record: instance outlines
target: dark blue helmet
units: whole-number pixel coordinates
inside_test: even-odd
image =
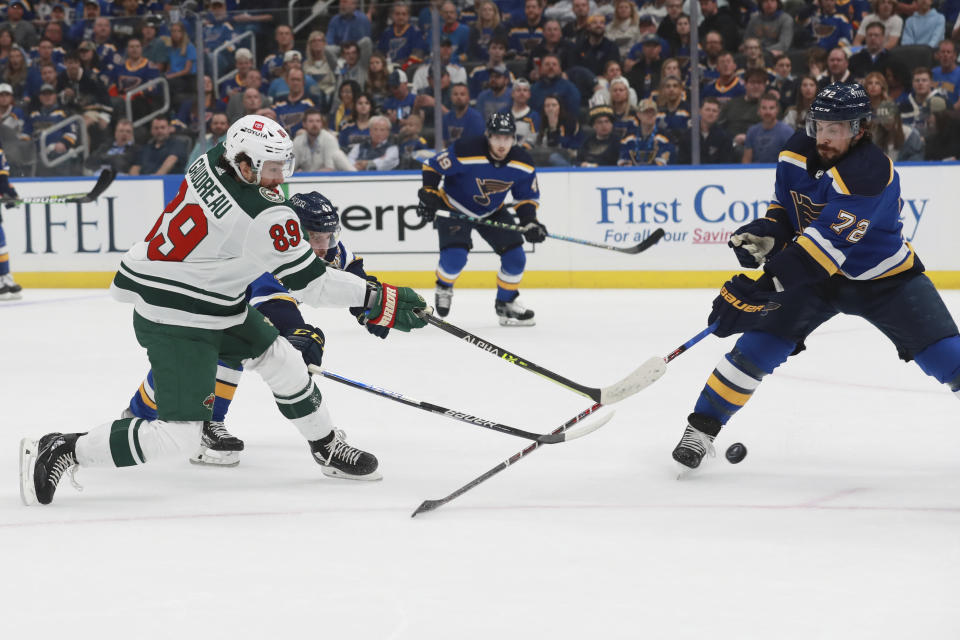
[[[327,247],[328,249],[336,246],[340,235],[341,227],[337,208],[324,196],[318,192],[314,192],[296,194],[287,201],[298,217],[301,227],[308,232],[308,236],[312,231],[316,235],[329,232]]]
[[[872,112],[871,102],[863,87],[857,83],[832,83],[818,93],[807,114],[807,133],[812,137],[816,136],[816,121],[827,122],[851,122],[854,136],[859,132],[861,121],[870,119]]]
[[[497,134],[516,135],[516,125],[514,117],[510,111],[503,113],[494,113],[489,116],[486,125],[486,133],[489,135]]]

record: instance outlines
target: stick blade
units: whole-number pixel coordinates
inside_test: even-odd
[[[91,203],[98,199],[107,189],[112,183],[116,176],[116,171],[111,167],[105,167],[101,172],[95,185],[91,191],[79,200],[83,203]]]
[[[654,356],[645,362],[625,378],[618,382],[600,389],[600,402],[605,405],[613,404],[639,392],[656,381],[666,373],[666,363],[662,357]]]
[[[665,235],[665,230],[662,228],[658,228],[642,242],[632,247],[617,249],[622,252],[629,254],[636,254],[645,251],[659,242]]]
[[[415,518],[418,514],[427,512],[432,511],[436,509],[444,504],[444,500],[424,500],[411,515],[411,518]]]
[[[581,426],[567,430],[558,435],[564,436],[564,442],[576,439],[584,436],[595,431],[609,422],[615,416],[615,411],[612,411],[605,415],[597,417],[596,419],[584,422]]]

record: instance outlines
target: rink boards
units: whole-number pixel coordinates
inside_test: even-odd
[[[627,255],[556,240],[530,246],[523,287],[648,288],[711,287],[723,281],[737,266],[725,242],[737,227],[763,214],[773,191],[774,167],[767,165],[757,167],[543,170],[538,172],[541,200],[539,217],[552,233],[625,247],[636,244],[659,227],[667,233],[657,246],[640,255]],[[28,205],[2,211],[12,269],[25,287],[106,287],[125,249],[146,234],[178,187],[181,177],[119,177],[99,201],[91,204]],[[345,244],[366,259],[367,269],[400,285],[432,287],[438,246],[435,231],[415,216],[420,172],[302,174],[291,180],[290,193],[319,189],[341,208]],[[954,210],[960,201],[960,163],[899,165],[903,195],[902,218],[905,238],[913,244],[939,287],[960,288],[960,254],[953,248],[960,233],[960,219]],[[457,286],[480,287],[494,286],[499,260],[475,233],[475,250]],[[92,187],[93,179],[17,179],[17,191],[24,196],[79,192]]]

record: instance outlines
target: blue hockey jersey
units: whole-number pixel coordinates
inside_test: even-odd
[[[514,146],[503,162],[495,162],[489,157],[487,139],[483,136],[461,139],[444,151],[432,157],[423,165],[424,175],[432,173],[443,177],[442,194],[450,207],[472,217],[485,217],[494,213],[502,206],[508,193],[512,194],[517,212],[523,218],[522,208],[534,213],[539,204],[539,192],[534,165],[528,153],[520,147]]]
[[[769,205],[767,216],[791,227],[797,235],[795,242],[767,261],[764,271],[778,278],[785,288],[838,274],[852,280],[868,280],[888,277],[913,269],[922,271],[922,265],[910,245],[902,237],[900,180],[891,160],[876,146],[868,142],[858,144],[832,168],[820,168],[815,140],[802,131],[793,135],[779,155],[774,198]]]
[[[272,274],[268,272],[261,275],[248,286],[246,293],[249,304],[257,308],[268,301],[277,300],[287,301],[299,305],[302,301],[291,292]],[[342,242],[338,242],[337,246],[327,251],[323,258],[329,265],[341,270],[347,271],[363,278],[368,279],[363,267],[363,258],[354,254],[345,247]]]

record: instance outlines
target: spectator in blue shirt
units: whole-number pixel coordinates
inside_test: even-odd
[[[561,99],[565,110],[569,113],[579,113],[581,96],[579,91],[574,84],[562,77],[561,62],[558,56],[549,53],[541,59],[540,68],[540,80],[531,87],[531,107],[537,111],[541,111],[544,98],[548,95],[555,94]]]
[[[760,100],[758,110],[760,122],[753,125],[747,130],[742,161],[743,164],[764,163],[775,164],[778,160],[779,154],[784,145],[794,134],[794,129],[788,125],[778,120],[779,108],[779,99],[774,93],[766,93]]]
[[[935,48],[944,37],[945,27],[945,17],[932,7],[932,0],[915,0],[917,10],[905,21],[903,34],[901,40],[901,45],[920,44]]]
[[[508,86],[508,71],[504,65],[499,65],[489,70],[488,87],[477,96],[476,103],[476,108],[485,120],[492,114],[510,107],[512,103],[512,91]]]
[[[469,48],[470,36],[470,28],[459,21],[456,5],[448,0],[442,4],[440,11],[442,23],[441,34],[441,39],[449,39],[453,46],[453,58],[459,62],[465,59]],[[432,36],[426,29],[423,37],[427,49],[431,49]]]
[[[399,126],[399,122],[408,116],[413,110],[415,99],[408,86],[406,74],[401,70],[394,70],[387,79],[388,96],[383,100],[383,108],[386,116],[390,121],[395,131]]]
[[[196,49],[187,36],[182,22],[172,23],[170,30],[170,38],[171,44],[169,52],[169,66],[166,77],[170,87],[171,94],[178,94],[190,92],[191,88],[195,90],[195,85],[197,53]]]
[[[328,47],[335,48],[339,54],[339,47],[345,42],[356,42],[367,57],[372,50],[371,31],[371,24],[367,16],[357,9],[357,0],[340,0],[340,12],[330,20],[326,36]]]
[[[171,128],[169,120],[164,116],[154,118],[151,124],[151,140],[142,148],[140,160],[130,168],[130,175],[164,175],[183,172],[187,154],[186,150],[180,142],[171,138]]]
[[[469,106],[470,96],[468,87],[464,84],[456,84],[451,87],[451,100],[452,108],[443,115],[443,136],[444,144],[448,145],[460,139],[483,135],[485,130],[485,121],[480,112]]]
[[[93,40],[93,28],[94,22],[100,15],[100,6],[97,0],[85,0],[83,7],[83,14],[82,19],[76,21],[71,25],[68,36],[71,41],[77,44],[85,40]]]
[[[203,30],[204,46],[205,50],[212,53],[216,48],[222,45],[234,37],[235,33],[233,26],[229,21],[225,0],[211,0],[210,5],[210,12],[205,16],[204,21]]]
[[[948,103],[952,108],[960,98],[960,68],[957,64],[957,52],[956,45],[952,40],[946,39],[940,42],[936,56],[941,65],[932,69],[933,86],[939,89],[948,97]]]

